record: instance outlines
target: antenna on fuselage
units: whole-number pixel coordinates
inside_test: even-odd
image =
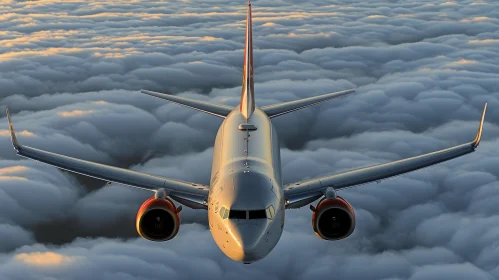
[[[253,58],[252,35],[252,25],[251,4],[248,0],[246,27],[245,52],[244,50],[244,62],[242,88],[241,98],[240,105],[240,110],[247,123],[247,121],[255,109],[254,92],[253,69]]]

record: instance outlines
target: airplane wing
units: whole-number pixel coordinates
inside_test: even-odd
[[[260,108],[271,118],[279,116],[295,111],[314,105],[327,101],[331,99],[340,97],[355,92],[355,89],[348,89],[350,90],[345,90],[311,97],[292,101],[269,105]]]
[[[487,102],[484,107],[476,138],[471,142],[463,144],[442,150],[392,162],[358,169],[337,174],[329,175],[300,182],[289,184],[284,187],[284,195],[286,199],[286,208],[298,208],[312,202],[326,194],[329,188],[336,190],[340,190],[383,179],[399,175],[459,157],[475,151],[478,146],[481,139],[483,125],[487,104]]]
[[[216,104],[192,99],[168,94],[145,90],[141,90],[141,94],[142,93],[159,98],[193,109],[200,111],[223,118],[224,118],[235,108],[230,106],[221,104]]]
[[[6,109],[10,130],[13,145],[18,155],[45,163],[69,171],[110,182],[113,182],[155,192],[162,187],[170,197],[183,204],[189,207],[194,208],[207,209],[207,204],[206,200],[208,196],[209,187],[205,185],[197,184],[144,173],[92,162],[45,151],[22,145],[17,140],[8,108]]]

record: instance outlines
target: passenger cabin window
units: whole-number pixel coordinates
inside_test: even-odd
[[[267,217],[266,210],[262,209],[263,210],[249,210],[249,219],[266,219]]]
[[[237,210],[231,209],[229,213],[229,219],[246,219],[246,211],[244,210]]]

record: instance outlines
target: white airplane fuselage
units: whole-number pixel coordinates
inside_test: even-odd
[[[282,187],[280,152],[277,133],[269,118],[258,106],[247,121],[237,106],[225,119],[219,128],[214,145],[212,169],[208,202],[208,212],[209,228],[218,247],[229,257],[234,260],[249,263],[256,261],[264,257],[275,247],[281,236],[284,223],[284,197]],[[255,125],[256,130],[239,130],[241,124]],[[262,210],[266,212],[266,217],[262,215]],[[230,210],[234,212],[229,216]]]

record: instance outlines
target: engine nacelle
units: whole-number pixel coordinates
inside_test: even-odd
[[[313,210],[312,223],[313,229],[320,238],[328,240],[338,240],[343,239],[351,235],[355,228],[355,214],[353,209],[347,201],[338,195],[335,199],[322,198]]]
[[[136,229],[140,236],[151,241],[166,241],[175,237],[179,230],[180,224],[180,217],[178,211],[172,201],[166,198],[161,198],[151,197],[142,204],[138,211],[136,219]]]

